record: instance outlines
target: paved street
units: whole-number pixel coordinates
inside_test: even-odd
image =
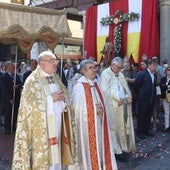
[[[131,155],[129,161],[125,163],[117,161],[118,166],[119,170],[169,170],[170,164],[170,131],[168,132],[162,132],[161,129],[163,125],[163,123],[161,119],[158,124],[158,128],[156,132],[155,133],[155,137],[151,137],[144,140],[142,139],[136,138],[136,148],[137,148],[136,152]],[[4,134],[3,129],[4,128],[0,127],[0,170],[9,170],[11,169],[11,165],[13,148],[14,134],[10,135],[8,135]]]
[[[119,170],[169,170],[170,164],[170,132],[162,133],[161,131],[157,131],[155,137],[151,137],[147,139],[144,140],[140,139],[136,139],[136,144],[137,150],[130,159],[129,162],[125,163],[122,163],[118,162],[118,164]]]
[[[12,155],[13,151],[14,135],[15,134],[10,135],[4,134],[4,130],[3,127],[0,127],[0,170],[10,170],[11,168]]]

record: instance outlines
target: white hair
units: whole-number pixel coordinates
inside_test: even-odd
[[[123,59],[120,57],[116,57],[112,59],[114,60],[111,61],[111,64],[116,64],[117,65],[119,63],[123,64]]]
[[[86,70],[86,64],[94,64],[94,61],[91,59],[85,59],[87,60],[82,60],[80,64],[80,69],[82,70]]]
[[[50,51],[43,51],[43,52],[39,54],[38,58],[38,62],[39,62],[46,56],[50,56],[54,58],[56,58],[56,56]]]

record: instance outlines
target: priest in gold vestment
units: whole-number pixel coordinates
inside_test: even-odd
[[[73,113],[71,107],[67,90],[60,80],[59,76],[56,73],[57,62],[55,55],[49,51],[44,51],[39,55],[38,60],[38,64],[37,68],[27,79],[25,83],[23,88],[17,123],[17,128],[15,137],[14,152],[12,166],[12,170],[61,170],[65,166],[73,164],[73,132],[72,134],[73,127],[71,123],[72,122]]]
[[[87,60],[83,60],[80,64],[81,73],[84,74],[77,81],[77,82],[73,87],[72,95],[72,99],[71,99],[75,113],[76,133],[76,142],[78,146],[76,152],[77,158],[75,166],[76,166],[76,170],[116,170],[117,168],[114,152],[112,152],[110,139],[109,136],[107,120],[105,109],[105,107],[98,83],[97,83],[95,66],[94,61],[89,59]]]
[[[127,161],[124,159],[126,159],[125,155],[129,155],[127,153],[135,151],[135,145],[134,130],[132,116],[132,112],[131,108],[132,98],[131,93],[124,75],[120,72],[123,67],[123,61],[120,57],[116,57],[111,61],[111,66],[104,70],[101,75],[100,80],[101,88],[103,93],[104,99],[106,106],[106,112],[109,122],[108,121],[109,126],[109,130],[111,139],[115,154],[116,154],[117,158],[120,158],[121,161]]]

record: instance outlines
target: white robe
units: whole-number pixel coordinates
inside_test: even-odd
[[[62,170],[61,157],[61,131],[62,115],[63,110],[64,112],[65,107],[65,103],[62,101],[53,102],[52,96],[50,95],[51,96],[47,96],[47,114],[50,115],[48,114],[53,114],[54,112],[55,116],[55,120],[56,124],[55,122],[56,128],[56,135],[58,139],[58,153],[56,153],[56,155],[58,158],[58,163],[52,166],[51,166],[49,170]],[[59,90],[55,84],[50,84],[49,87],[50,85],[50,90],[51,94],[57,92]]]
[[[87,102],[85,89],[82,83],[90,83],[88,84],[93,85],[92,81],[88,80],[83,76],[76,82],[78,83],[74,85],[72,95],[72,100],[71,98],[72,103],[75,113],[75,119],[77,132],[76,137],[78,145],[78,157],[79,159],[77,160],[78,164],[76,165],[78,169],[85,170],[90,170],[92,169],[90,152],[90,147],[89,140],[90,136],[89,135],[88,118],[87,105],[86,100]],[[106,169],[104,161],[105,157],[104,156],[104,139],[103,135],[104,123],[104,116],[102,115],[97,115],[97,111],[95,105],[98,99],[98,101],[100,101],[98,92],[96,90],[95,92],[93,88],[94,87],[90,88],[92,96],[92,100],[94,108],[95,126],[96,141],[97,147],[96,145],[97,151],[96,149],[98,159],[99,169]],[[116,161],[115,160],[114,153],[111,153],[111,165],[113,170],[117,169]]]
[[[109,124],[109,129],[110,135],[114,149],[115,154],[121,154],[123,151],[128,152],[134,151],[135,149],[134,129],[133,125],[132,116],[131,105],[127,105],[125,102],[122,106],[118,106],[118,101],[123,98],[126,102],[126,98],[130,97],[131,99],[131,93],[129,89],[125,78],[123,74],[119,71],[119,76],[117,78],[111,68],[109,67],[102,72],[100,81],[101,89],[103,93],[104,98],[106,107],[106,113],[108,118]]]

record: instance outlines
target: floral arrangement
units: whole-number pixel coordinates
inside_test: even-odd
[[[101,19],[101,24],[104,26],[112,24],[116,24],[127,21],[134,21],[139,19],[139,14],[132,12],[129,14],[130,13],[123,14],[122,11],[118,10],[117,10],[114,15],[109,16]]]
[[[139,14],[133,12],[129,13],[123,14],[123,12],[119,10],[117,10],[114,15],[109,16],[104,18],[102,18],[100,23],[104,26],[113,24],[115,25],[114,32],[114,51],[115,55],[119,55],[121,51],[122,37],[122,23],[124,22],[133,21],[137,21],[139,18]]]

